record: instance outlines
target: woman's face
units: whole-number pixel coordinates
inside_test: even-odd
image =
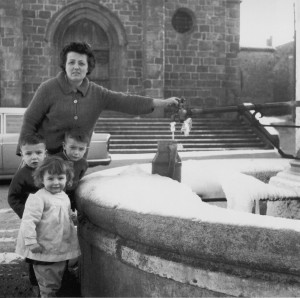
[[[67,76],[70,82],[71,83],[78,84],[76,85],[81,84],[81,83],[86,76],[86,75],[88,71],[88,64],[87,59],[88,59],[87,55],[74,52],[69,52],[67,55],[66,63],[65,68]]]

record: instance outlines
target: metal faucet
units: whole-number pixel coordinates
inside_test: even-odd
[[[174,121],[170,123],[171,127],[172,136],[173,140],[174,138],[175,125],[178,120],[181,124],[182,122],[181,132],[184,133],[185,136],[188,136],[192,127],[192,120],[191,118],[187,118],[188,112],[186,106],[186,99],[183,97],[181,97],[178,101],[178,105],[175,112],[171,116],[171,120]]]
[[[180,121],[178,122],[182,123],[186,120],[187,114],[186,103],[186,99],[183,97],[181,97],[178,101],[178,107],[176,109],[175,114],[174,112],[171,116],[171,120],[175,122]]]

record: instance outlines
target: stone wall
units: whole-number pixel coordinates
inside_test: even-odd
[[[165,57],[165,96],[184,96],[191,99],[191,105],[204,106],[211,106],[231,104],[236,103],[239,86],[237,85],[238,79],[238,64],[237,55],[239,48],[239,4],[235,1],[188,1],[182,5],[182,1],[177,0],[166,2]],[[192,29],[184,34],[176,31],[172,26],[172,18],[175,11],[182,8],[182,6],[186,6],[186,12],[192,16],[194,24]]]
[[[82,180],[77,192],[77,206],[82,216],[78,231],[82,251],[81,276],[81,288],[83,296],[92,297],[220,297],[224,296],[245,297],[297,297],[300,290],[299,229],[296,220],[239,212],[210,205],[191,198],[185,188],[188,184],[195,193],[215,193],[219,187],[215,180],[216,174],[212,175],[212,181],[195,179],[194,183],[190,181],[190,177],[207,177],[207,170],[214,168],[219,172],[220,168],[236,170],[258,177],[269,178],[286,167],[281,159],[237,159],[221,160],[214,160],[192,161],[193,168],[189,167],[188,162],[183,162],[182,183],[161,176],[151,175],[151,164],[143,164],[135,173],[133,168],[120,167],[91,174]],[[149,194],[136,186],[137,181],[142,176],[153,189]],[[161,190],[156,183],[160,180],[169,187],[169,191]],[[111,183],[120,189],[125,185],[127,190],[111,192]],[[177,192],[184,196],[184,202],[175,196]],[[258,191],[257,198],[264,195]],[[239,188],[231,190],[237,194]]]
[[[294,45],[294,41],[286,44],[276,47],[275,57],[274,76],[274,101],[280,102],[281,101],[288,101],[295,100],[295,72],[294,49],[295,51]]]
[[[18,106],[21,97],[22,81],[22,66],[23,62],[22,49],[23,40],[22,31],[22,22],[23,18],[22,11],[22,0],[11,1],[9,0],[2,0],[0,6],[0,106]]]
[[[59,32],[50,32],[52,29],[57,31],[65,29],[60,26],[56,27],[51,23],[55,23],[58,18],[62,18],[62,14],[67,16],[76,14],[76,10],[81,8],[82,5],[77,1],[68,0],[66,1],[45,1],[40,5],[35,4],[36,0],[23,5],[24,21],[27,25],[24,26],[24,32],[27,42],[24,46],[24,59],[26,62],[24,65],[23,105],[27,105],[30,101],[38,85],[43,81],[55,75],[59,71],[58,64],[58,57],[60,41],[58,39]],[[102,1],[87,1],[84,10],[91,14],[91,19],[96,17],[92,15],[94,10],[106,8],[103,13],[103,17],[109,18],[111,13],[120,21],[125,31],[127,41],[118,40],[116,43],[127,43],[126,52],[122,63],[125,63],[125,71],[119,79],[119,82],[122,86],[120,91],[127,91],[137,93],[142,93],[142,83],[141,79],[142,75],[142,22],[141,6],[140,2],[134,0],[125,2],[120,0],[116,1],[100,0]],[[121,65],[116,65],[114,70],[116,74]],[[47,39],[45,42],[45,35]]]
[[[210,106],[236,103],[239,85],[237,52],[239,48],[239,0],[189,0],[185,1],[133,0],[89,0],[85,1],[69,0],[35,0],[17,1],[3,0],[0,4],[1,17],[0,36],[1,47],[0,52],[1,74],[1,106],[27,106],[40,83],[52,77],[59,71],[58,62],[59,51],[64,44],[65,35],[69,28],[81,20],[86,20],[102,29],[109,42],[109,76],[111,89],[121,91],[147,95],[160,98],[171,96],[186,96],[192,104]],[[182,10],[191,17],[192,23],[188,32],[177,32],[172,21],[177,10]],[[176,20],[180,27],[181,18]]]
[[[274,81],[274,76],[273,69],[275,64],[274,51],[276,51],[272,48],[245,48],[240,49],[239,55],[241,75],[241,101],[246,102],[259,103],[272,102],[274,97],[273,91]]]
[[[280,102],[291,101],[295,99],[295,94],[294,51],[294,43],[292,42],[273,48],[270,47],[262,48],[242,47],[238,55],[240,67],[241,85],[241,101],[244,102],[263,103],[268,102]]]

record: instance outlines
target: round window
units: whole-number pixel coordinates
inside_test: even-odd
[[[174,14],[172,18],[172,25],[175,30],[180,33],[185,33],[191,31],[193,27],[193,18],[191,12],[190,13],[187,9],[179,8]]]

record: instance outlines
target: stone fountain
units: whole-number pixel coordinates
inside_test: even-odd
[[[222,184],[222,175],[217,176],[214,168],[220,171],[230,168],[237,174],[246,175],[266,185],[270,178],[290,167],[288,161],[280,159],[245,159],[215,160],[182,161],[182,182],[180,183],[169,178],[151,174],[151,164],[121,167],[90,174],[83,179],[77,193],[77,200],[82,219],[79,225],[78,233],[82,249],[81,270],[81,284],[83,296],[166,297],[248,296],[297,297],[300,293],[300,222],[294,219],[254,214],[214,206],[202,201],[196,194],[200,194],[200,198],[224,195]]]

